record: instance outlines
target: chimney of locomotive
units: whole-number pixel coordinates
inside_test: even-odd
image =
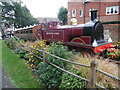
[[[92,10],[90,11],[91,13],[91,19],[92,21],[96,19],[97,17],[97,10]]]

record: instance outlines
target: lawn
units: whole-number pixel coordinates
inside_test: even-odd
[[[2,48],[0,48],[0,52],[1,50],[2,52],[2,63],[5,70],[7,72],[11,79],[11,82],[18,88],[43,88],[39,83],[37,80],[38,79],[34,77],[32,72],[29,68],[28,70],[26,63],[25,65],[26,61],[24,60],[19,58],[19,56],[18,56],[6,46],[4,41],[0,41],[0,47],[2,46]]]

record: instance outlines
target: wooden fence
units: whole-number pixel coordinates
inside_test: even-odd
[[[98,62],[94,60],[92,61],[91,61],[90,65],[86,65],[75,62],[65,59],[62,58],[54,55],[47,52],[45,48],[42,50],[38,50],[28,45],[25,45],[20,42],[20,46],[21,48],[24,47],[28,47],[39,52],[42,52],[43,53],[43,57],[42,58],[29,51],[31,53],[38,58],[43,60],[44,62],[48,63],[53,66],[63,71],[64,72],[69,73],[69,74],[81,79],[88,82],[89,86],[89,88],[95,88],[96,87],[106,89],[106,88],[102,86],[97,83],[97,72],[99,72],[105,75],[114,79],[118,81],[118,85],[119,87],[117,88],[120,88],[120,78],[117,78],[120,77],[120,72],[118,72],[118,76],[119,77],[117,77],[108,73],[98,69]],[[52,63],[47,60],[46,59],[46,55],[49,55],[63,61],[73,64],[88,68],[90,69],[90,78],[88,79],[85,78],[77,75],[62,68]],[[120,62],[118,65],[119,69],[120,67]]]

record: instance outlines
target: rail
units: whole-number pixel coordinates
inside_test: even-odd
[[[41,50],[35,49],[35,48],[28,45],[25,45],[20,42],[20,47],[28,47],[34,50],[36,50],[40,52],[43,52],[43,58],[40,57],[31,52],[31,53],[37,57],[37,58],[41,59],[45,62],[46,62],[55,67],[67,73],[69,73],[69,74],[81,79],[88,82],[89,84],[89,88],[95,88],[95,86],[100,87],[98,88],[102,88],[106,90],[106,88],[98,84],[97,83],[97,72],[99,72],[105,75],[114,79],[118,81],[119,84],[120,82],[120,78],[119,78],[108,73],[98,69],[97,70],[98,64],[96,61],[91,61],[90,67],[89,65],[86,65],[75,62],[65,59],[62,58],[54,55],[47,52],[46,49]],[[56,58],[66,62],[70,63],[84,67],[91,69],[90,70],[90,79],[88,79],[81,77],[77,75],[62,68],[52,63],[47,60],[46,59],[46,55],[49,55]]]

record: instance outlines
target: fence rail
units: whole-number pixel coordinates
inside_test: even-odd
[[[97,72],[99,72],[105,75],[114,79],[118,81],[118,83],[120,83],[120,79],[119,78],[108,73],[98,69],[97,70],[98,64],[96,61],[91,61],[90,67],[89,65],[86,65],[75,62],[65,59],[62,58],[54,55],[47,52],[46,49],[42,50],[35,49],[35,48],[28,45],[25,45],[20,42],[20,46],[21,48],[24,47],[28,47],[34,50],[41,52],[43,52],[43,58],[40,57],[31,52],[31,53],[37,57],[37,58],[41,59],[45,62],[46,62],[55,67],[67,73],[69,73],[69,74],[81,79],[87,81],[89,84],[89,88],[95,88],[95,86],[99,87],[100,88],[106,89],[106,88],[98,84],[97,83]],[[52,63],[47,60],[46,59],[46,55],[50,55],[50,56],[54,57],[63,61],[65,61],[69,63],[70,63],[84,67],[91,69],[90,70],[90,79],[88,79],[81,77],[77,75],[62,68]],[[28,52],[30,52],[29,50]]]
[[[119,78],[108,73],[101,70],[97,69],[97,71],[107,76],[119,81],[120,79]]]

